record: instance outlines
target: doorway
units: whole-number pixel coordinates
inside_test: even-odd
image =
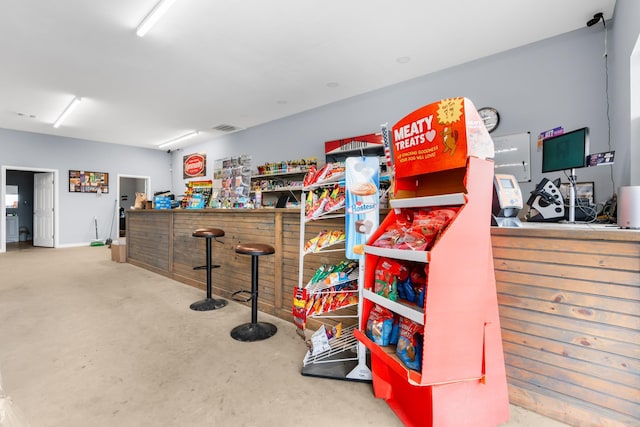
[[[147,196],[147,200],[150,200],[150,196],[149,192],[150,186],[150,176],[120,175],[119,173],[118,178],[117,200],[119,201],[118,214],[118,231],[117,236],[122,237],[126,237],[126,212],[134,206],[136,197],[136,193],[143,193]]]
[[[2,165],[0,173],[0,217],[6,218],[8,214],[16,218],[10,218],[18,223],[19,231],[18,244],[25,244],[47,247],[58,247],[58,191],[55,185],[58,180],[59,172],[55,169],[50,169],[16,166],[6,166]],[[6,202],[7,192],[7,185],[18,185],[18,204],[8,207]],[[0,254],[7,251],[7,221],[3,219],[0,223]],[[34,182],[37,177],[38,183]]]

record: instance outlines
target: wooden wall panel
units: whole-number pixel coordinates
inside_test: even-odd
[[[506,366],[511,402],[572,425],[589,426],[617,426],[640,425],[640,251],[640,234],[630,230],[574,229],[570,226],[554,228],[493,229],[493,250]]]
[[[127,258],[128,262],[134,263],[158,272],[168,272],[171,267],[171,255],[170,251],[171,239],[171,220],[172,216],[169,212],[163,211],[140,210],[127,216],[127,223],[126,227],[127,233]],[[145,218],[141,222],[139,218]]]

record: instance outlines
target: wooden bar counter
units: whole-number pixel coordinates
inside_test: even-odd
[[[492,241],[504,351],[511,403],[576,426],[621,426],[640,425],[640,242],[640,231],[619,229],[613,226],[526,223],[520,228],[492,228]],[[225,230],[224,244],[213,243],[214,262],[222,266],[213,271],[213,294],[229,298],[232,292],[250,287],[250,259],[234,252],[235,245],[242,242],[266,243],[275,246],[276,254],[260,258],[260,310],[290,321],[293,288],[298,285],[300,213],[298,209],[265,209],[234,209],[176,210],[132,210],[127,212],[127,261],[131,263],[201,289],[205,290],[205,272],[192,270],[194,266],[203,264],[205,253],[204,242],[191,236],[194,229],[208,226]],[[307,237],[327,228],[344,226],[344,219],[339,219],[333,224],[322,221],[307,224]],[[319,259],[308,268],[314,269],[327,260]]]
[[[259,310],[292,322],[291,310],[294,287],[298,286],[300,234],[300,210],[293,208],[265,208],[261,209],[214,209],[192,210],[185,209],[163,210],[144,209],[127,211],[127,262],[201,289],[206,289],[206,272],[202,270],[192,270],[194,266],[203,265],[205,260],[205,244],[203,240],[192,237],[192,231],[205,226],[225,230],[225,236],[219,239],[220,243],[212,242],[212,255],[214,263],[222,266],[212,271],[212,289],[214,296],[230,298],[232,293],[238,290],[251,288],[251,266],[250,257],[235,253],[235,246],[240,243],[267,243],[275,248],[275,254],[259,258]],[[309,238],[328,228],[344,229],[344,217],[308,223],[306,233]],[[334,254],[317,255],[316,263],[305,263],[305,277],[310,277],[321,264],[337,262]]]
[[[512,403],[575,426],[639,426],[640,420],[640,232],[636,230],[622,230],[612,226],[572,224],[538,224],[526,223],[520,228],[492,228],[492,240],[505,359],[510,399]]]

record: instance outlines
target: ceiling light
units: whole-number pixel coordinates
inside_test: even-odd
[[[193,131],[173,139],[159,145],[158,148],[162,149],[174,144],[182,141],[197,135],[199,134],[199,131]]]
[[[53,128],[58,128],[66,118],[80,102],[82,98],[78,97],[74,97],[73,99],[58,118],[53,124]]]
[[[143,37],[157,22],[171,6],[176,0],[160,0],[147,16],[143,20],[138,26],[136,30],[136,34],[140,37]]]

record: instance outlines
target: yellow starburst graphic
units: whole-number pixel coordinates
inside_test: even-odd
[[[441,124],[450,124],[458,121],[462,117],[463,98],[452,98],[443,100],[439,103],[437,112],[438,118],[438,122]]]

